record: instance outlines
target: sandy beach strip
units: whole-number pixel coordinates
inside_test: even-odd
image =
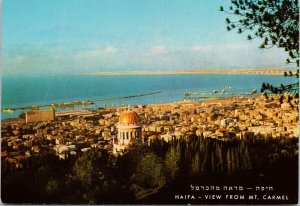
[[[290,70],[288,70],[276,68],[272,68],[268,69],[238,69],[218,70],[184,70],[164,71],[123,71],[107,72],[103,72],[83,73],[78,75],[87,75],[104,76],[125,75],[165,75],[186,74],[243,74],[248,75],[246,74],[253,75],[283,75],[283,73]]]

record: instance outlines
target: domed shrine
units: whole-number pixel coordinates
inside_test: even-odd
[[[119,154],[123,152],[132,140],[142,141],[142,135],[141,124],[139,123],[139,119],[137,113],[133,111],[125,111],[120,114],[119,121],[117,125],[118,132],[117,135],[117,139],[113,139],[113,153],[115,154]]]

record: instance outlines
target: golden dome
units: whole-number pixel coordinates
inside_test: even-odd
[[[139,124],[139,121],[137,113],[133,111],[125,111],[120,114],[119,120],[119,124],[124,125],[132,125]]]

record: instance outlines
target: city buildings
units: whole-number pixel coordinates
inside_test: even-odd
[[[299,118],[297,109],[289,107],[285,104],[284,109],[278,100],[278,95],[271,96],[267,99],[261,95],[254,95],[206,100],[202,103],[186,101],[164,104],[154,104],[134,106],[127,108],[122,107],[114,108],[104,108],[86,112],[66,112],[55,117],[48,110],[50,118],[31,118],[45,121],[29,121],[25,119],[3,120],[1,127],[1,160],[12,162],[17,167],[22,167],[22,162],[32,155],[38,155],[52,152],[63,158],[72,155],[78,155],[93,148],[99,148],[104,149],[113,154],[121,154],[133,140],[141,141],[144,139],[149,141],[158,138],[168,141],[181,138],[188,138],[193,135],[205,138],[214,138],[219,141],[230,141],[234,139],[244,139],[248,137],[285,138],[297,138],[299,134],[298,124]]]

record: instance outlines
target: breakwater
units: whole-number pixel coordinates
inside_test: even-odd
[[[73,107],[79,105],[88,105],[95,104],[95,102],[111,101],[112,100],[127,99],[141,97],[146,96],[153,95],[161,93],[162,92],[158,90],[156,91],[155,91],[147,93],[137,94],[124,96],[114,97],[103,98],[87,100],[76,100],[67,102],[55,103],[38,105],[26,106],[14,107],[4,108],[0,110],[3,112],[13,112],[17,110],[39,110],[40,107],[45,107],[50,106],[54,108],[60,108]]]

